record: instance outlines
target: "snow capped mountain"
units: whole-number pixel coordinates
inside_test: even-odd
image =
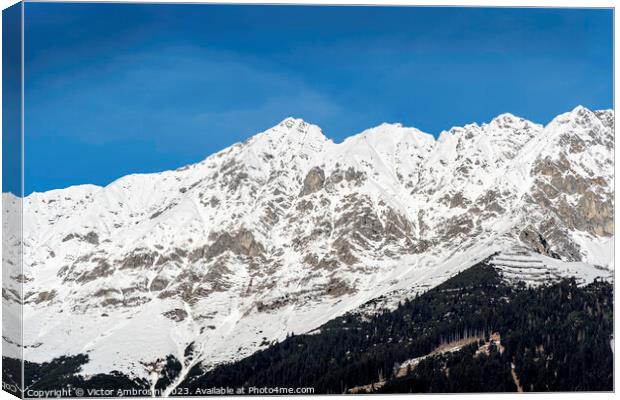
[[[436,285],[478,261],[495,254],[495,263],[512,279],[523,268],[535,268],[533,280],[551,268],[554,276],[577,275],[584,281],[610,276],[613,269],[613,112],[578,107],[543,126],[506,113],[483,125],[472,124],[442,132],[437,140],[432,135],[396,124],[382,124],[335,144],[317,127],[294,117],[194,164],[169,172],[129,175],[103,187],[86,185],[32,194],[23,200],[24,275],[5,277],[5,300],[19,305],[19,282],[24,282],[24,359],[40,363],[63,355],[88,354],[90,362],[82,369],[85,375],[116,370],[155,381],[168,354],[180,360],[185,373],[198,363],[205,368],[248,355],[291,332],[307,332],[348,311],[355,310],[372,300],[382,299],[387,305]],[[16,245],[17,237],[5,237],[5,249]],[[3,224],[16,224],[15,215],[5,216]],[[4,251],[5,262],[15,254]],[[2,201],[16,201],[7,193]],[[6,336],[4,346],[14,347]]]

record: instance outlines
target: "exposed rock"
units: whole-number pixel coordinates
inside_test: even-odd
[[[322,168],[318,167],[313,167],[307,174],[304,180],[303,186],[301,191],[300,196],[308,195],[316,192],[322,189],[325,182],[325,174]]]
[[[423,253],[429,250],[432,246],[431,242],[427,240],[423,239],[415,242],[411,248],[411,252],[415,254],[418,254]]]
[[[40,292],[38,293],[36,298],[34,301],[35,304],[39,304],[43,302],[47,302],[50,301],[56,297],[57,293],[55,289],[52,289],[54,290]]]
[[[162,313],[163,316],[177,322],[180,322],[184,320],[188,317],[188,313],[185,310],[177,308],[172,310]]]
[[[93,269],[84,273],[75,280],[81,283],[85,283],[96,280],[96,279],[104,277],[109,276],[113,273],[113,268],[107,261],[103,260],[99,260],[97,266]]]
[[[353,167],[349,167],[346,171],[345,176],[345,178],[347,181],[355,183],[357,185],[361,185],[366,178],[366,174],[362,171],[355,170]]]
[[[490,190],[483,195],[476,199],[475,204],[482,209],[493,212],[498,213],[502,213],[506,210],[502,207],[499,202],[501,198],[502,200],[502,195],[496,190]]]
[[[549,246],[554,252],[550,252],[551,256],[556,258],[558,257],[567,261],[582,261],[582,257],[579,245],[574,242],[567,234],[565,228],[562,227],[562,222],[558,220],[555,216],[549,215],[548,217],[537,225],[537,229],[545,239]]]
[[[79,239],[87,242],[91,244],[98,245],[99,243],[99,238],[98,236],[95,232],[91,231],[85,235],[81,235],[73,233],[66,235],[62,240],[62,242],[66,242],[73,239]]]
[[[587,231],[598,236],[610,236],[614,234],[613,207],[610,201],[606,201],[591,191],[587,191],[579,200],[575,209],[575,217],[572,224],[578,229]]]
[[[382,224],[370,199],[365,196],[350,195],[346,197],[346,201],[337,211],[343,211],[335,225],[341,233],[341,236],[349,236],[362,245],[368,240],[376,242],[382,240],[385,232]]]
[[[316,254],[310,253],[309,253],[305,255],[303,261],[304,263],[313,267],[316,267],[318,264],[320,259],[319,258]]]
[[[150,216],[150,219],[154,219],[161,215],[165,212],[173,208],[178,204],[174,202],[162,209],[157,211]]]
[[[296,303],[296,297],[287,294],[287,295],[277,298],[272,301],[268,303],[261,301],[256,301],[256,310],[259,312],[266,312],[273,311],[292,304]]]
[[[66,242],[74,238],[78,237],[78,235],[72,233],[67,235],[62,239],[62,242]]]
[[[347,282],[343,280],[338,278],[332,277],[328,283],[325,288],[325,293],[330,296],[335,297],[340,297],[348,294],[352,294],[356,292],[356,290],[350,286],[349,286]]]
[[[96,232],[90,231],[83,237],[86,242],[96,245],[100,244],[99,243],[99,237]]]
[[[332,246],[335,250],[339,260],[347,265],[351,265],[357,263],[358,259],[354,256],[351,250],[351,246],[344,238],[340,238],[333,242]]]
[[[390,241],[395,240],[402,239],[406,237],[410,237],[412,234],[412,225],[408,219],[391,208],[389,208],[386,213],[384,217],[385,223],[385,228],[384,228],[386,240]]]
[[[463,214],[458,216],[452,217],[447,220],[444,225],[443,232],[443,236],[445,240],[452,240],[461,235],[467,235],[471,234],[474,227],[473,221],[471,219],[467,214]]]
[[[559,258],[555,252],[551,251],[550,247],[548,243],[543,236],[532,227],[527,227],[521,231],[519,236],[521,241],[526,244],[530,248],[541,254],[545,255],[550,257]]]
[[[457,192],[452,196],[449,197],[449,204],[450,208],[454,208],[457,207],[465,209],[472,202],[465,198],[461,192]]]
[[[151,284],[149,289],[152,291],[160,291],[164,289],[165,289],[168,284],[168,280],[162,277],[158,276],[152,280]]]
[[[205,251],[203,248],[203,255],[209,260],[227,251],[231,251],[236,254],[252,257],[260,256],[264,250],[263,246],[254,239],[254,235],[249,231],[245,229],[241,229],[233,236],[226,232],[214,235],[215,239],[213,243]],[[195,254],[193,258],[195,259]]]
[[[230,286],[228,281],[228,277],[232,272],[228,267],[226,262],[217,262],[210,267],[208,272],[205,275],[202,281],[211,285],[211,291],[223,291],[227,290]]]
[[[94,293],[95,298],[96,297],[108,297],[111,295],[117,294],[118,295],[122,295],[122,291],[118,289],[114,288],[102,288],[98,290]]]
[[[221,184],[223,188],[227,189],[228,193],[233,193],[237,191],[241,185],[243,183],[247,181],[249,177],[248,173],[244,170],[245,166],[241,163],[233,159],[223,165],[221,172],[223,172],[221,176],[222,180]]]
[[[159,254],[156,252],[150,252],[143,249],[136,249],[131,253],[127,255],[124,259],[120,261],[120,269],[126,269],[147,268],[153,266]]]
[[[306,212],[304,211],[309,211],[313,210],[314,207],[312,202],[308,200],[303,199],[297,203],[297,205],[296,209],[299,211]]]

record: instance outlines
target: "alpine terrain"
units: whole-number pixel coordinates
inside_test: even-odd
[[[293,117],[195,164],[162,173],[128,175],[104,187],[86,185],[28,195],[23,201],[23,273],[14,267],[19,259],[20,235],[4,235],[3,268],[5,313],[23,311],[23,346],[18,328],[3,330],[5,379],[18,379],[6,370],[12,359],[26,359],[26,385],[36,385],[46,370],[67,360],[78,366],[69,373],[84,382],[97,377],[117,377],[119,383],[161,390],[160,395],[179,394],[179,388],[244,384],[253,371],[278,362],[290,372],[300,366],[287,357],[300,345],[312,349],[308,361],[330,342],[324,335],[336,326],[348,326],[332,356],[342,372],[347,364],[353,369],[331,380],[312,379],[309,366],[303,382],[327,392],[456,391],[449,381],[425,381],[426,374],[462,359],[480,361],[478,357],[497,357],[495,390],[562,390],[564,381],[545,387],[526,377],[537,375],[523,367],[529,347],[516,339],[516,331],[528,336],[536,326],[546,330],[550,320],[527,317],[535,305],[566,304],[566,320],[587,308],[592,322],[610,318],[611,289],[605,286],[613,280],[614,111],[592,111],[580,106],[542,125],[505,113],[486,123],[456,127],[435,136],[397,124],[382,124],[335,144],[316,126]],[[369,366],[379,357],[357,340],[370,331],[381,332],[389,321],[389,355],[379,373]],[[481,311],[489,318],[459,323],[456,335],[438,325],[452,314],[439,303],[452,304],[470,317]],[[13,195],[4,193],[4,232],[19,232],[21,218]],[[416,331],[429,340],[404,350],[407,333]],[[524,318],[493,319],[510,312],[516,303]],[[576,328],[574,345],[593,338]],[[597,339],[609,345],[611,330],[598,330]],[[245,369],[245,378],[232,377],[229,368]],[[459,376],[459,368],[450,367],[452,378]],[[300,378],[290,377],[289,385],[302,383]],[[553,332],[539,343],[552,342]],[[254,380],[269,382],[267,374]],[[522,332],[512,321],[524,323]],[[48,379],[43,388],[56,385]]]

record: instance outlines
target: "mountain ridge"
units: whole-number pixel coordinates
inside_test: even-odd
[[[374,299],[384,298],[383,307],[393,307],[400,299],[423,292],[494,253],[532,252],[523,268],[534,264],[555,274],[578,274],[586,282],[612,273],[613,258],[613,112],[576,108],[544,126],[502,115],[485,125],[470,124],[434,139],[414,128],[383,124],[337,143],[325,137],[318,126],[288,118],[274,127],[219,152],[198,163],[162,173],[128,175],[104,187],[87,186],[30,195],[24,199],[24,272],[5,277],[10,289],[17,291],[23,282],[24,300],[9,290],[4,297],[15,304],[24,303],[26,359],[39,363],[61,355],[90,354],[83,371],[86,375],[119,370],[147,379],[171,353],[189,370],[198,364],[207,368],[248,355],[291,332],[305,333]],[[193,344],[191,357],[184,353]]]
[[[546,125],[537,123],[509,112],[505,112],[497,115],[488,122],[471,122],[462,126],[453,126],[449,129],[440,131],[437,135],[423,131],[413,126],[406,126],[400,122],[383,122],[375,126],[366,129],[358,133],[343,138],[340,142],[336,142],[331,138],[324,135],[320,126],[315,124],[300,117],[292,116],[287,117],[275,125],[262,132],[257,133],[240,142],[233,143],[223,149],[209,155],[204,159],[195,163],[185,164],[176,170],[183,169],[193,165],[202,163],[207,159],[231,148],[248,143],[254,137],[264,134],[277,127],[282,126],[286,123],[291,123],[296,125],[301,123],[318,128],[325,139],[335,145],[339,145],[346,141],[382,127],[391,127],[406,130],[415,131],[431,138],[433,138],[433,142],[441,141],[441,137],[454,131],[462,131],[469,127],[481,128],[491,124],[507,117],[512,120],[520,121],[542,127]],[[128,176],[137,176],[157,174],[173,170],[160,171],[140,173],[135,173],[124,175],[105,185],[97,185],[88,183],[72,185],[61,188],[56,188],[41,192],[34,191],[24,197],[27,197],[33,194],[38,195],[59,190],[64,190],[77,187],[83,187],[104,188],[113,184],[117,181]],[[556,119],[582,109],[595,113],[613,113],[613,109],[601,109],[591,110],[579,104],[571,111],[561,114],[552,119],[548,124],[552,122]]]

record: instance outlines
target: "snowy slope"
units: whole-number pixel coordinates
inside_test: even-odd
[[[105,187],[87,185],[29,195],[24,202],[24,350],[26,359],[40,363],[62,355],[86,353],[91,357],[84,374],[117,370],[141,377],[153,377],[168,353],[186,362],[187,370],[197,362],[207,367],[243,357],[292,332],[306,332],[379,296],[394,300],[425,290],[494,253],[522,251],[542,259],[562,275],[580,275],[585,282],[597,276],[609,277],[613,268],[613,112],[576,108],[544,126],[504,113],[488,123],[453,128],[434,139],[432,135],[396,124],[384,124],[334,144],[317,126],[292,118],[195,164],[172,171],[125,176]],[[187,357],[190,343],[194,353]]]

